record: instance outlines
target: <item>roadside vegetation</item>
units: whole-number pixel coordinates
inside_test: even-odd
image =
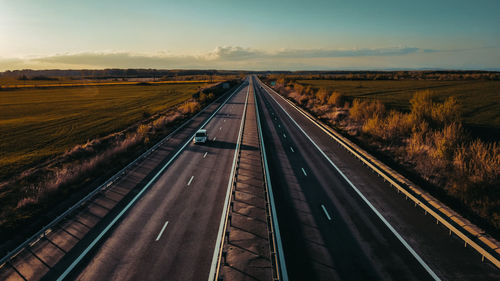
[[[500,147],[498,136],[480,139],[464,126],[464,121],[493,129],[500,129],[500,91],[500,81],[473,81],[468,83],[463,81],[345,81],[323,80],[289,80],[285,78],[267,77],[268,81],[277,81],[275,89],[280,93],[356,141],[369,150],[397,165],[399,170],[409,175],[414,175],[428,183],[427,187],[431,193],[460,210],[467,216],[486,228],[500,230]],[[473,92],[468,96],[467,91]]]
[[[0,96],[0,106],[6,109],[2,114],[0,130],[2,142],[2,172],[5,178],[0,184],[0,237],[4,239],[12,238],[12,233],[30,223],[47,220],[51,217],[46,213],[61,205],[67,205],[81,197],[100,181],[110,176],[170,132],[179,124],[196,113],[208,104],[227,91],[220,85],[192,83],[193,84],[150,86],[114,86],[83,88],[3,91]],[[227,82],[232,88],[239,81],[235,80]]]

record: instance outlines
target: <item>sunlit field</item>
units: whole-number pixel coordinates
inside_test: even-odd
[[[416,80],[406,81],[350,81],[328,80],[298,80],[297,82],[305,86],[309,85],[314,88],[326,88],[330,91],[337,91],[346,96],[354,97],[362,99],[378,99],[388,106],[399,110],[408,111],[410,105],[409,101],[415,92],[415,91],[428,89],[432,91],[437,100],[443,101],[446,97],[455,96],[460,102],[464,123],[472,126],[500,128],[500,81],[434,81],[430,80],[420,81]]]
[[[85,143],[87,140],[106,135],[124,128],[155,113],[165,110],[188,99],[205,83],[184,83],[184,84],[132,85],[100,86],[5,90],[0,91],[0,179],[4,179],[9,175],[13,175],[34,164],[58,154],[62,153],[77,144]]]

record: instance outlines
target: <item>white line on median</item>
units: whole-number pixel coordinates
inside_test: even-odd
[[[291,146],[290,148],[291,152],[294,152],[294,150]]]
[[[283,137],[286,138],[286,136],[283,132]]]
[[[303,169],[305,168],[301,168],[303,173],[304,173],[305,176],[307,176],[307,174],[305,170]]]
[[[205,152],[204,156],[202,157],[205,158],[206,157],[208,152]]]
[[[441,280],[425,262],[406,241],[378,211],[364,195],[357,188],[337,166],[323,151],[302,128],[291,116],[275,98],[266,90],[267,93],[296,126],[309,140],[324,157],[335,169],[349,185],[361,198],[375,214],[386,226],[412,255],[429,274],[434,280]],[[287,100],[278,94],[276,94],[284,100]]]
[[[322,203],[321,206],[325,214],[329,221],[330,220],[331,222],[331,218],[324,205]]]
[[[166,221],[158,235],[155,241],[158,241],[159,240],[161,236],[168,224],[168,221]]]
[[[191,176],[190,180],[188,181],[187,186],[190,186],[191,183],[194,178],[194,176]]]

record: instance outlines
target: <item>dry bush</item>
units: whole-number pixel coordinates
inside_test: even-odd
[[[379,138],[383,138],[384,134],[384,128],[383,119],[377,115],[374,116],[370,118],[363,124],[362,129],[363,132]]]
[[[349,111],[351,119],[352,119],[358,122],[366,122],[367,120],[376,116],[383,117],[385,112],[385,107],[382,102],[378,101],[379,100],[373,101],[362,101],[356,98],[353,102],[352,106]]]
[[[388,140],[390,139],[394,140],[404,138],[408,136],[412,132],[413,125],[410,120],[410,116],[411,115],[392,110],[386,118],[385,121],[385,131],[386,137],[384,138]]]
[[[328,99],[328,93],[326,89],[322,88],[320,89],[319,89],[315,96],[316,97],[316,101],[321,104],[326,104]]]
[[[335,91],[331,93],[331,94],[328,98],[327,103],[330,105],[341,107],[344,105],[345,97],[340,93],[336,91]]]
[[[181,112],[184,114],[191,114],[198,111],[200,109],[200,105],[199,102],[193,101],[188,101],[179,107],[180,112]]]
[[[430,146],[427,142],[426,139],[429,129],[428,123],[422,122],[416,126],[412,129],[412,133],[407,141],[406,150],[408,157],[414,157],[430,151]]]
[[[371,118],[366,121],[362,128],[363,132],[367,133],[384,140],[389,141],[399,141],[408,136],[412,129],[412,127],[409,121],[409,115],[392,110],[387,117],[381,117],[377,114]]]
[[[486,143],[480,140],[475,140],[470,143],[464,144],[459,147],[456,152],[453,163],[455,168],[464,178],[467,177],[471,182],[476,184],[481,183],[491,183],[498,182],[500,178],[500,145],[497,143]]]
[[[447,162],[452,161],[455,151],[463,141],[464,131],[462,125],[459,123],[453,123],[446,126],[441,130],[434,131],[432,135],[433,150],[431,153],[434,159],[445,161]]]
[[[431,118],[432,106],[432,99],[433,93],[427,89],[423,91],[417,91],[410,100],[411,108],[411,113],[416,124],[424,120],[428,122]]]
[[[293,99],[294,101],[300,105],[306,105],[308,103],[309,99],[307,96],[294,91],[289,93],[288,97]]]
[[[203,104],[204,103],[208,100],[208,98],[206,94],[202,92],[202,94],[201,92],[198,98],[199,102]]]
[[[162,129],[169,124],[181,118],[182,118],[182,114],[176,111],[176,112],[171,113],[168,115],[164,115],[153,121],[152,126],[156,129]]]
[[[151,130],[151,126],[145,124],[141,124],[137,129],[137,133],[141,136],[146,136],[150,131]]]
[[[449,97],[442,103],[434,103],[432,99],[434,95],[430,90],[426,90],[424,91],[417,91],[410,101],[411,107],[411,112],[412,116],[411,119],[416,124],[424,120],[432,125],[432,127],[439,128],[452,123],[456,123],[461,121],[461,109],[455,97]]]
[[[303,85],[296,83],[295,84],[294,82],[293,87],[294,92],[298,93],[300,96],[304,91],[305,87]]]
[[[433,104],[431,114],[432,120],[436,123],[440,125],[445,125],[453,123],[460,122],[461,118],[461,110],[459,105],[455,97],[449,97],[443,103]]]

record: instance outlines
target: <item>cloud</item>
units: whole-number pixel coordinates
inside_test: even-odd
[[[185,68],[199,69],[206,68],[229,69],[266,69],[270,70],[285,69],[347,69],[353,67],[363,69],[391,67],[411,68],[416,67],[442,67],[434,64],[437,57],[448,56],[451,62],[460,57],[460,50],[439,50],[410,47],[348,49],[282,49],[274,51],[270,51],[234,46],[216,47],[213,51],[194,55],[175,55],[166,53],[146,54],[123,52],[92,52],[59,54],[43,57],[20,59],[0,59],[0,70],[29,68],[36,69],[78,69],[85,68],[89,69],[110,68],[153,68],[162,69]]]
[[[247,48],[237,47],[217,47],[215,50],[207,55],[207,58],[232,60],[249,59],[274,58],[328,58],[351,57],[382,56],[393,56],[406,55],[416,53],[425,53],[438,52],[438,50],[407,47],[364,49],[347,49],[343,50],[321,49],[283,49],[273,52],[266,52]]]

